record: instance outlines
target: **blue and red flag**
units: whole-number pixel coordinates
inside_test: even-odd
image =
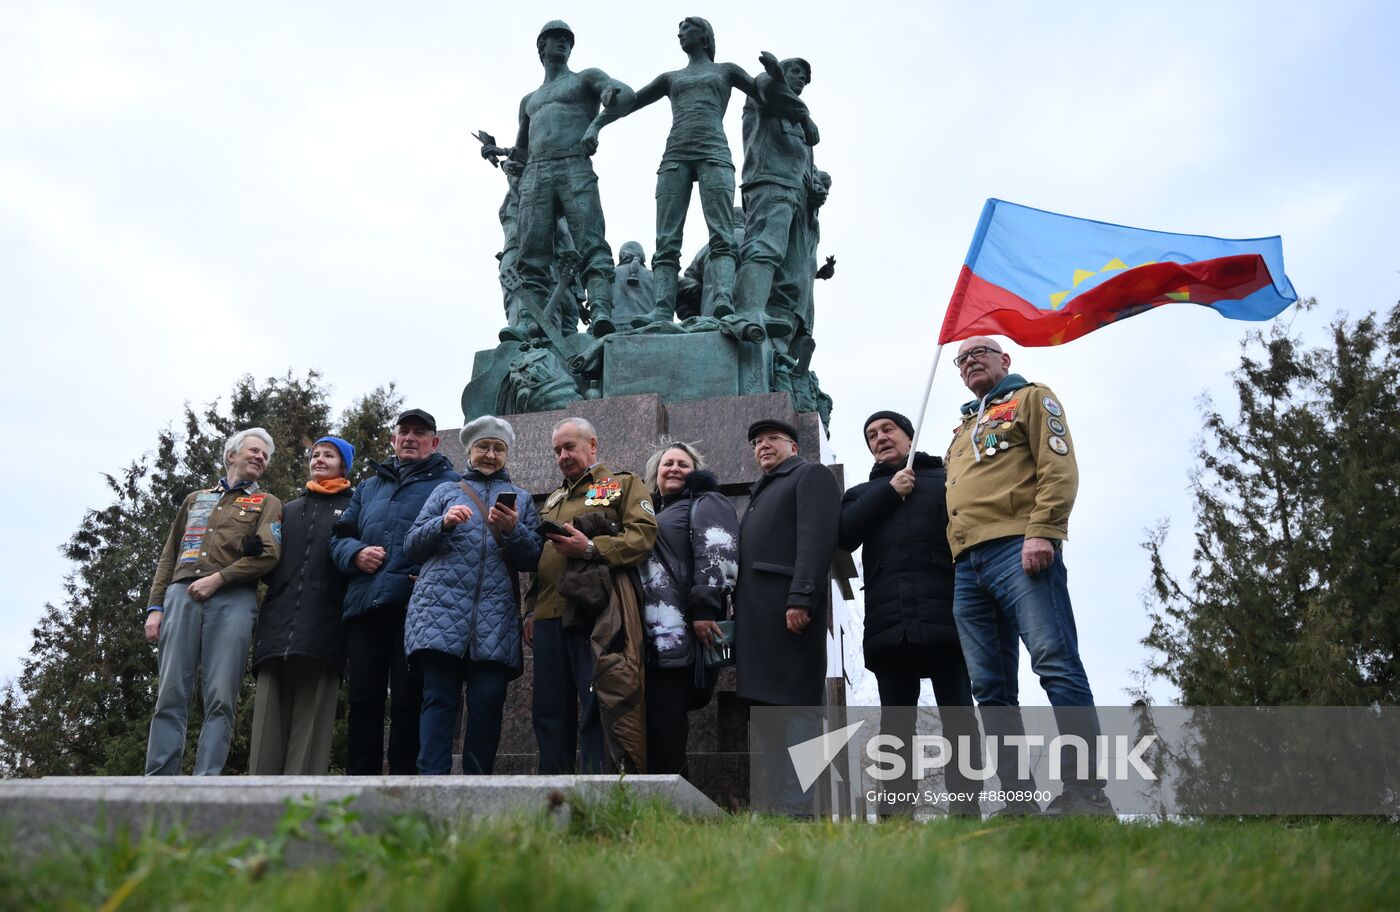
[[[1184,302],[1206,306],[1233,320],[1269,320],[1298,299],[1284,271],[1281,238],[1227,239],[1139,229],[1052,213],[990,198],[986,203],[941,329],[939,344],[985,334],[1003,335],[1024,346],[1047,346],[1065,343],[1106,325],[1165,304]]]

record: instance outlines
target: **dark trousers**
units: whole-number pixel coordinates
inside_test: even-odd
[[[906,763],[905,775],[887,785],[887,791],[907,792],[914,790],[911,747],[917,724],[918,702],[922,679],[930,680],[938,707],[943,736],[948,740],[951,749],[944,769],[945,791],[976,794],[985,784],[968,778],[960,771],[960,762],[968,763],[970,769],[982,769],[981,736],[974,709],[971,682],[960,642],[951,630],[946,638],[930,645],[901,644],[897,647],[881,651],[871,667],[876,677],[881,704],[881,733],[897,736],[905,747],[900,753]],[[964,737],[969,748],[967,760],[963,760],[961,748]],[[969,810],[955,802],[951,810]]]
[[[462,773],[469,774],[492,774],[500,739],[504,704],[512,669],[502,663],[469,661],[443,652],[425,650],[415,653],[414,660],[423,673],[423,699],[420,723],[420,749],[418,757],[418,772],[424,775],[446,775],[451,773],[453,743],[460,715],[462,687],[466,685],[467,723],[462,752]]]
[[[390,702],[390,727],[388,751],[389,772],[393,775],[414,775],[417,771],[416,761],[419,748],[419,719],[422,703],[422,682],[409,673],[404,652],[404,629],[405,609],[382,607],[346,622],[348,700],[346,772],[350,775],[379,775],[383,773],[384,753],[384,720],[386,691]]]
[[[603,769],[603,736],[599,711],[592,685],[594,663],[588,636],[565,631],[562,618],[535,620],[533,627],[533,692],[532,707],[533,725],[539,750],[539,773],[544,774],[566,774],[575,772],[577,754],[581,773],[601,773]]]
[[[811,818],[814,814],[817,791],[820,787],[820,780],[813,782],[804,790],[789,749],[821,734],[820,709],[811,707],[790,707],[744,699],[745,710],[764,774],[764,789],[753,789],[754,807],[761,812],[779,814],[797,818]],[[756,721],[754,709],[772,707],[783,710],[780,719],[764,712]]]
[[[694,678],[694,667],[662,668],[647,663],[645,670],[646,729],[647,741],[647,773],[670,774],[683,772],[687,761],[687,753],[689,704]]]

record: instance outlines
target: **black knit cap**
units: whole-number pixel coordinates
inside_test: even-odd
[[[888,419],[894,423],[912,439],[915,433],[912,422],[905,415],[889,410],[882,410],[874,413],[867,419],[863,426],[863,433],[873,422],[883,419]]]

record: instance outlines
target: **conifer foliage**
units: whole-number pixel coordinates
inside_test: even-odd
[[[1167,525],[1158,526],[1145,544],[1153,566],[1147,606],[1154,625],[1143,643],[1158,652],[1147,671],[1176,685],[1186,705],[1390,705],[1400,700],[1400,393],[1400,304],[1382,317],[1372,314],[1352,323],[1344,316],[1331,325],[1329,344],[1309,349],[1284,328],[1248,336],[1234,383],[1240,406],[1233,416],[1207,401],[1203,407],[1204,433],[1191,483],[1196,501],[1194,566],[1185,579],[1169,572],[1162,557]]]

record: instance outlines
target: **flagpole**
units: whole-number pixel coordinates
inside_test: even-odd
[[[924,417],[937,368],[944,344],[940,343],[936,349],[927,384],[920,407],[916,415],[915,431],[907,461],[906,468],[912,468],[924,421]]]

